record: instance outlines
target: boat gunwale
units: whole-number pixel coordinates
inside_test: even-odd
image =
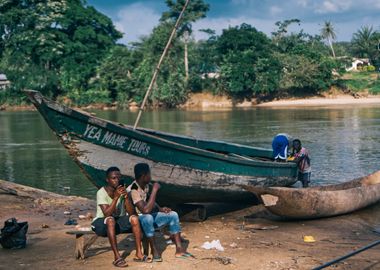
[[[380,182],[376,183],[366,183],[365,181],[370,177],[377,173],[380,173],[380,171],[375,171],[373,173],[344,182],[336,184],[332,184],[326,185],[303,188],[281,187],[264,187],[248,186],[242,185],[243,188],[251,192],[253,192],[259,195],[267,194],[271,194],[271,192],[276,193],[275,197],[276,196],[280,196],[286,192],[297,192],[303,194],[314,192],[318,193],[323,192],[323,193],[345,191],[349,191],[349,190],[365,188],[380,187]]]
[[[173,148],[177,151],[188,152],[192,154],[201,155],[208,158],[217,159],[237,164],[261,167],[274,168],[292,168],[296,167],[296,163],[276,163],[272,161],[252,160],[253,161],[238,158],[215,152],[203,149],[181,144],[152,135],[139,130],[139,129],[134,130],[132,126],[104,119],[90,115],[86,112],[82,112],[76,109],[71,108],[67,106],[51,100],[42,95],[39,91],[33,90],[25,90],[34,101],[33,103],[37,108],[42,107],[42,103],[39,103],[35,97],[36,94],[42,98],[43,102],[49,109],[54,111],[59,114],[65,115],[101,128],[110,130],[116,133],[122,134],[124,129],[137,133],[137,134],[147,138],[149,143],[157,144],[161,146]],[[62,108],[62,110],[58,110],[53,106],[58,106]],[[95,119],[95,121],[89,121],[89,119]],[[102,126],[100,123],[107,124]],[[45,113],[40,111],[42,115]],[[177,135],[166,133],[175,136]],[[230,143],[219,141],[228,144]],[[50,106],[52,102],[54,105]],[[70,113],[66,112],[70,110]],[[81,136],[78,133],[77,136]],[[240,144],[234,144],[238,146]],[[112,149],[114,147],[108,147]]]

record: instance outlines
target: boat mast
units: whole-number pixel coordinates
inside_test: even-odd
[[[169,49],[170,45],[182,18],[185,11],[190,1],[191,0],[186,0],[186,1],[180,14],[175,24],[172,32],[167,43],[161,56],[154,72],[149,86],[142,103],[140,107],[138,115],[135,122],[133,130],[134,129],[135,130],[138,124],[148,98],[153,88],[153,86],[156,80],[161,65]]]

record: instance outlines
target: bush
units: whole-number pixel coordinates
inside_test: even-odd
[[[366,72],[368,71],[368,66],[362,66],[361,69],[361,71]]]
[[[84,89],[74,89],[67,94],[67,97],[72,100],[74,104],[79,105],[87,105],[93,103],[110,103],[109,91],[108,90],[98,89],[82,90]]]
[[[22,105],[27,103],[27,99],[26,94],[16,88],[12,87],[7,87],[6,89],[2,90],[0,90],[0,105],[6,104],[9,105]]]
[[[371,65],[370,64],[367,68],[368,71],[372,72],[376,70],[375,66]]]

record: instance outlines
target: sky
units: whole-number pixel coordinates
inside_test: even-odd
[[[337,41],[350,41],[353,33],[363,25],[373,26],[375,30],[380,30],[380,0],[256,0],[205,0],[211,7],[205,19],[200,20],[193,24],[194,38],[199,39],[206,38],[197,30],[209,28],[217,31],[217,35],[221,33],[222,29],[246,23],[250,24],[264,33],[269,34],[275,30],[275,21],[296,18],[301,20],[301,26],[294,26],[291,30],[295,31],[302,29],[311,34],[319,34],[324,21],[331,21],[335,26],[337,34]],[[117,29],[124,33],[124,37],[119,41],[125,44],[138,40],[141,36],[148,35],[158,22],[162,12],[167,9],[164,0],[87,0],[88,4],[94,7],[111,18]]]

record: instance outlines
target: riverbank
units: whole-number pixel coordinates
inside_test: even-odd
[[[293,97],[260,102],[256,99],[239,101],[234,100],[226,96],[220,95],[213,95],[210,93],[198,93],[190,95],[188,101],[182,105],[178,106],[179,109],[196,110],[214,110],[238,108],[271,107],[291,108],[294,107],[318,107],[331,106],[354,105],[373,105],[380,104],[380,96],[367,94],[354,96],[352,95],[340,93],[319,95],[301,98]],[[88,111],[95,110],[113,111],[125,109],[118,107],[116,103],[111,105],[103,104],[93,104],[74,108]],[[36,111],[35,107],[32,105],[0,105],[0,111]],[[130,106],[125,108],[135,113],[139,108],[135,102]]]
[[[122,235],[118,237],[120,250],[125,254],[130,265],[129,269],[181,269],[185,270],[202,269],[214,270],[219,269],[259,269],[309,269],[333,258],[344,254],[379,238],[372,230],[372,224],[380,224],[380,204],[350,215],[320,220],[287,222],[271,216],[260,206],[254,206],[246,209],[213,216],[204,222],[182,222],[184,235],[188,242],[188,250],[195,255],[197,259],[182,260],[174,259],[174,246],[166,246],[164,238],[158,237],[162,252],[164,263],[144,264],[132,262],[134,252],[131,236]],[[22,221],[29,221],[28,245],[24,250],[8,250],[0,249],[0,269],[111,269],[112,253],[106,238],[98,240],[88,252],[88,257],[85,261],[74,260],[74,238],[64,233],[74,226],[63,226],[67,218],[63,211],[70,211],[73,218],[95,212],[95,202],[85,198],[60,195],[7,182],[0,181],[0,218],[1,222],[10,217],[15,217]],[[380,269],[379,246],[360,254],[338,265],[335,269]],[[204,242],[219,239],[225,251],[204,250],[200,247]],[[303,235],[311,235],[316,239],[315,243],[303,243]],[[90,220],[79,220],[80,226],[88,227]]]

